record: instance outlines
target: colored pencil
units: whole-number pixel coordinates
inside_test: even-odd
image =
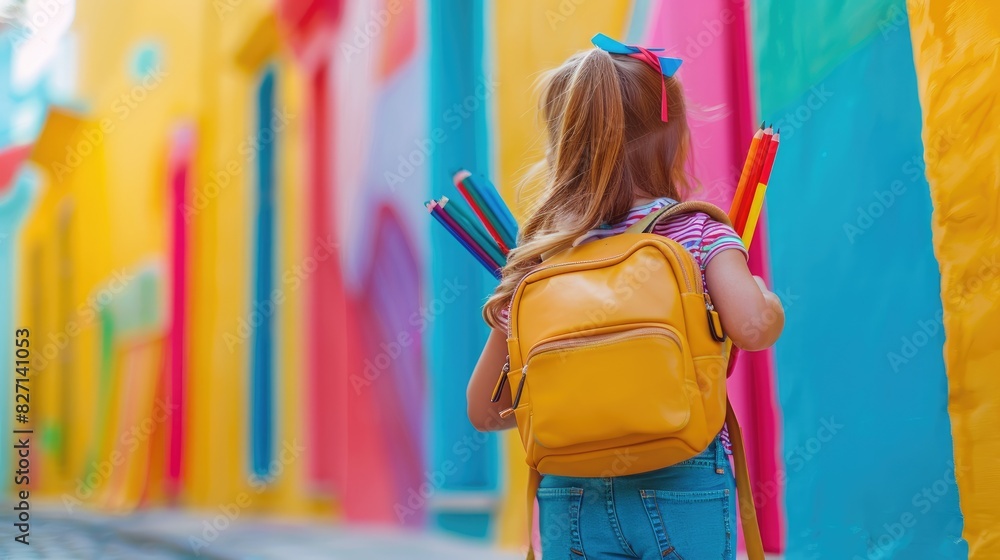
[[[768,186],[764,183],[759,183],[755,191],[751,207],[745,220],[745,225],[741,234],[742,241],[745,247],[749,248],[756,228],[763,205],[764,197]]]
[[[498,228],[490,220],[485,214],[483,209],[477,202],[471,191],[468,187],[468,178],[471,174],[466,171],[462,171],[455,175],[455,185],[457,189],[473,210],[484,226],[500,247],[502,253],[505,255],[509,252],[511,246],[506,243]]]
[[[488,222],[497,233],[504,246],[509,248],[515,246],[515,241],[506,230],[501,222],[500,218],[496,215],[491,207],[487,204],[486,200],[470,174],[461,180],[459,183],[465,190],[471,198],[469,205],[479,209],[477,213],[484,222],[484,224]]]
[[[741,235],[745,247],[749,247],[753,237],[762,209],[770,174],[772,169],[777,150],[780,142],[780,135],[777,131],[773,136],[768,147],[767,153],[761,167],[760,178],[751,207],[745,219],[745,223],[743,231]]]
[[[461,180],[460,184],[465,187],[467,191],[482,211],[483,217],[488,220],[500,236],[505,246],[512,247],[516,244],[515,238],[511,234],[504,226],[500,217],[495,211],[494,207],[487,202],[486,195],[481,185],[476,181],[471,173]]]
[[[748,179],[747,190],[741,200],[736,217],[736,221],[733,225],[737,232],[743,231],[755,197],[756,188],[759,183],[760,174],[763,164],[773,133],[771,127],[767,127],[764,131],[763,135],[754,152],[753,162]]]
[[[730,222],[735,224],[737,220],[737,215],[743,199],[749,187],[750,170],[753,168],[753,160],[758,145],[763,137],[764,123],[761,123],[760,127],[755,133],[751,141],[747,156],[737,186],[729,214]]]
[[[769,182],[769,179],[780,140],[780,129],[773,135],[761,172],[759,182],[766,184]]]
[[[478,261],[489,271],[499,278],[498,271],[495,271],[492,264],[483,258],[478,252],[473,249],[463,237],[448,224],[441,214],[440,209],[435,201],[428,201],[425,205],[428,211],[434,218],[440,224]]]
[[[474,243],[469,235],[460,229],[454,219],[441,209],[440,205],[435,201],[430,201],[427,205],[428,210],[460,243],[468,251],[496,277],[499,278],[500,273],[499,266],[491,261],[486,253]]]
[[[444,208],[439,201],[431,201],[447,224],[464,239],[471,249],[484,259],[488,263],[499,268],[499,263],[495,262],[490,256],[475,240],[454,218],[449,211]]]
[[[500,195],[493,183],[485,176],[481,174],[469,176],[471,183],[480,193],[484,199],[487,205],[498,218],[503,229],[512,244],[516,244],[518,228],[512,214]]]
[[[443,195],[438,202],[439,206],[457,222],[459,226],[471,236],[478,246],[485,250],[492,261],[502,266],[506,264],[506,259],[495,242],[476,219],[472,216],[471,212],[461,207],[460,201],[452,201]]]

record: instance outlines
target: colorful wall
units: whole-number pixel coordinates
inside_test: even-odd
[[[1000,345],[990,338],[998,304],[996,152],[992,105],[1000,9],[962,8],[956,0],[812,2],[758,0],[654,1],[274,0],[147,2],[80,0],[53,57],[33,84],[14,83],[7,63],[0,102],[38,113],[36,126],[0,122],[0,180],[0,329],[30,328],[34,347],[32,421],[41,445],[35,489],[74,510],[126,511],[164,505],[207,511],[247,493],[254,512],[423,528],[519,547],[526,543],[523,455],[512,434],[479,434],[465,418],[465,386],[488,332],[478,310],[495,281],[429,220],[420,202],[454,192],[449,176],[462,166],[490,175],[520,218],[532,195],[515,190],[525,167],[541,155],[532,86],[539,73],[582,49],[597,31],[679,55],[692,114],[698,197],[728,207],[750,136],[761,119],[781,128],[782,145],[769,190],[766,227],[758,228],[750,269],[770,280],[787,308],[786,332],[772,351],[744,355],[730,387],[751,447],[750,464],[766,549],[789,558],[993,558],[999,545],[990,539],[998,496],[995,372]]]

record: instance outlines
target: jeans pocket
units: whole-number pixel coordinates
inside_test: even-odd
[[[719,490],[683,492],[679,491],[641,490],[642,501],[660,548],[661,556],[677,560],[708,560],[713,559],[730,560],[735,559],[733,541],[735,526],[733,497],[729,488]]]
[[[585,560],[580,531],[580,511],[583,499],[583,489],[575,487],[563,488],[540,488],[537,493],[539,508],[539,529],[541,540],[543,560]]]

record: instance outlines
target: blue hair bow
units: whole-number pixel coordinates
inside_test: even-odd
[[[665,50],[660,48],[649,49],[637,46],[629,46],[619,42],[599,32],[592,39],[592,43],[598,48],[612,54],[626,55],[643,61],[658,71],[665,78],[672,77],[682,64],[682,59],[669,57],[662,57],[652,53]],[[663,80],[661,91],[661,120],[667,123],[667,98],[665,80]]]

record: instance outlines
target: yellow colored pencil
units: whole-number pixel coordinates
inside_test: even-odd
[[[746,221],[742,236],[742,240],[745,247],[749,248],[752,239],[757,225],[762,208],[767,185],[762,182],[757,185],[754,196]]]
[[[757,148],[764,134],[763,122],[760,127],[753,137],[748,152],[737,186],[729,213],[730,222],[735,225],[737,216],[750,182],[750,173],[754,163],[754,159],[757,153]]]

